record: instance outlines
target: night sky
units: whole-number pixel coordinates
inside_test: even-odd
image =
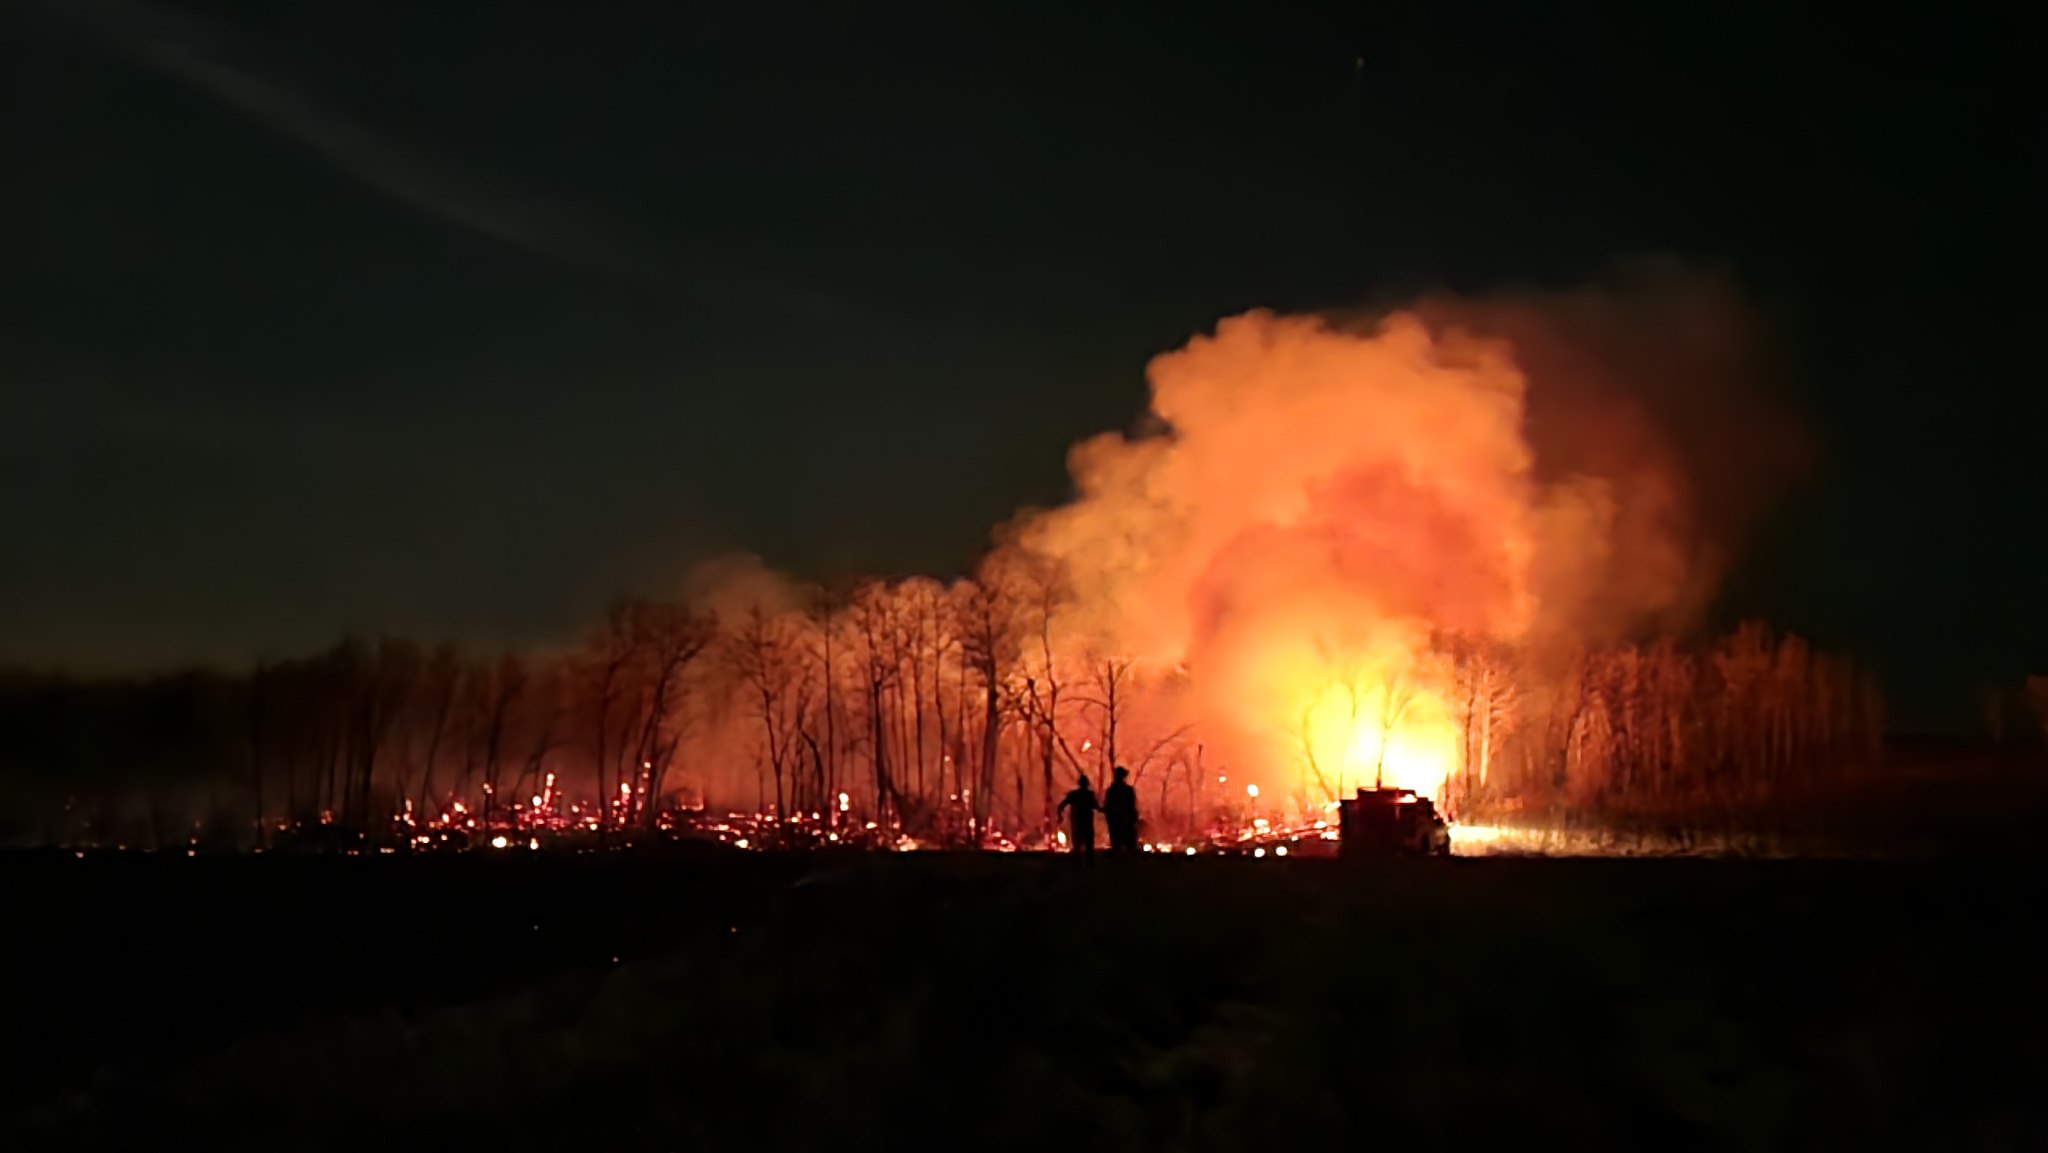
[[[807,575],[965,570],[995,523],[1022,504],[1061,498],[1067,444],[1140,414],[1145,360],[1235,310],[1392,303],[1424,290],[1589,282],[1632,253],[1668,253],[1728,270],[1781,333],[1797,412],[1819,453],[1812,483],[1786,497],[1729,584],[1724,613],[1758,613],[1881,666],[1903,728],[1962,724],[1977,684],[2048,670],[2041,320],[2044,106],[2013,6],[1945,5],[1911,23],[1805,21],[1790,7],[1508,5],[1184,6],[1172,19],[1105,18],[1091,5],[826,6],[460,2],[159,5],[16,0],[0,16],[0,660],[101,670],[306,651],[350,629],[514,641],[561,635],[615,592],[671,590],[694,559],[740,547]]]

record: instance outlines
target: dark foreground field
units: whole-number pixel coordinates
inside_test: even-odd
[[[1085,872],[1066,861],[908,855],[829,862],[740,854],[688,861],[489,854],[447,859],[84,859],[36,856],[0,861],[8,901],[4,1040],[0,1149],[710,1148],[1287,1149],[1339,1147],[1686,1148],[2042,1148],[2048,1141],[2039,880],[2023,867],[1829,862],[1451,860],[1348,878],[1330,863],[1142,858]]]

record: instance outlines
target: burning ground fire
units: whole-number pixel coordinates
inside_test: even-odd
[[[720,814],[690,810],[661,813],[655,830],[663,840],[702,843],[736,851],[763,851],[786,847],[923,852],[958,850],[960,846],[918,838],[873,821],[816,813],[796,813],[780,821],[773,812],[730,811]],[[422,823],[403,813],[392,818],[393,835],[380,842],[374,837],[341,850],[347,855],[484,851],[602,851],[595,820],[581,816],[580,803],[567,814],[551,814],[521,806],[496,818],[487,830],[464,804],[454,801],[445,813]],[[1334,858],[1340,844],[1333,805],[1327,818],[1251,819],[1237,827],[1213,826],[1194,835],[1141,842],[1141,853],[1168,857],[1221,855],[1273,860]],[[1453,855],[1530,854],[1596,856],[1622,852],[1668,854],[1676,852],[1768,854],[1763,845],[1618,843],[1612,838],[1451,822],[1448,827]],[[1064,829],[1047,839],[1034,832],[1015,835],[992,829],[982,850],[1004,853],[1068,853],[1072,849]],[[309,830],[286,821],[270,827],[279,836],[305,835]],[[201,839],[194,836],[183,852],[197,857]],[[619,847],[636,841],[615,830]],[[332,813],[326,815],[315,827],[331,826]]]
[[[555,809],[548,804],[553,784],[546,791],[484,819],[458,799],[429,820],[417,821],[411,805],[391,819],[392,835],[376,846],[381,853],[486,850],[597,849],[605,846],[591,838],[609,830],[624,844],[650,832],[665,840],[711,844],[738,851],[834,848],[906,852],[958,850],[960,844],[922,839],[853,812],[847,793],[825,812],[793,813],[781,818],[772,811],[710,813],[700,809],[660,811],[651,830],[631,830],[622,824],[606,826],[579,801]],[[1142,841],[1142,853],[1169,856],[1229,855],[1271,860],[1336,857],[1338,850],[1337,804],[1331,803],[1307,814],[1272,811],[1270,816],[1246,816],[1239,824],[1215,824],[1189,836]],[[1555,851],[1560,845],[1491,826],[1450,824],[1453,853],[1481,856],[1499,846],[1512,846],[1513,851]],[[1015,835],[991,828],[981,848],[998,852],[1072,852],[1068,834],[1063,828],[1046,837],[1034,831]],[[633,800],[624,794],[614,800],[613,820],[623,820]],[[274,826],[279,834],[304,832],[288,822]],[[1255,803],[1261,794],[1257,785],[1246,785],[1246,796]],[[333,827],[333,814],[326,813],[317,827]]]

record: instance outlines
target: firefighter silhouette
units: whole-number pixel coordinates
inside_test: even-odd
[[[1078,780],[1077,787],[1070,791],[1058,804],[1056,815],[1067,815],[1069,819],[1069,851],[1092,859],[1094,844],[1094,820],[1099,804],[1087,776],[1083,773]]]
[[[1113,783],[1105,790],[1102,807],[1109,834],[1110,848],[1113,853],[1134,853],[1138,851],[1138,830],[1139,824],[1137,794],[1128,780],[1128,771],[1123,765],[1113,768]]]

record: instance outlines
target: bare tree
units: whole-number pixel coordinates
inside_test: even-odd
[[[894,630],[887,588],[877,583],[865,587],[855,596],[854,615],[862,645],[862,686],[868,721],[869,760],[877,821],[887,825],[893,817],[900,821],[901,811],[890,769],[890,746],[885,697],[895,685],[898,672],[886,647]]]
[[[689,688],[689,667],[716,639],[715,620],[677,604],[639,602],[632,611],[635,649],[644,655],[651,683],[642,701],[637,750],[641,773],[634,799],[640,821],[651,828],[667,776],[685,736],[689,718],[683,704]]]
[[[437,648],[428,661],[422,676],[422,697],[427,714],[427,734],[418,792],[417,811],[424,817],[429,815],[428,805],[433,795],[436,765],[450,727],[464,672],[460,653],[451,645],[444,645]]]
[[[912,584],[920,630],[919,659],[929,667],[929,713],[932,739],[929,754],[924,753],[925,697],[922,686],[915,691],[920,703],[918,720],[920,757],[931,756],[934,761],[928,803],[938,833],[944,834],[948,795],[948,766],[957,760],[954,748],[955,726],[950,726],[946,702],[947,662],[960,648],[951,615],[946,610],[945,589],[933,581],[918,581]],[[922,682],[924,669],[919,668],[916,673]]]
[[[589,699],[591,734],[598,803],[597,812],[600,839],[610,834],[613,760],[620,757],[619,748],[625,744],[624,738],[614,745],[611,740],[615,708],[625,694],[635,651],[631,602],[617,600],[608,605],[603,627],[591,638],[589,662],[593,681]],[[631,717],[619,721],[622,730],[630,730]]]
[[[1055,753],[1064,758],[1075,775],[1086,771],[1060,729],[1062,685],[1051,635],[1062,590],[1058,572],[1048,566],[1032,574],[1036,630],[1037,668],[1026,677],[1020,703],[1031,726],[1039,754],[1042,794],[1041,834],[1050,838],[1057,824],[1054,811],[1058,792],[1055,786]]]
[[[1498,646],[1483,644],[1461,645],[1454,653],[1454,682],[1458,689],[1462,739],[1460,804],[1467,803],[1487,787],[1492,766],[1502,742],[1511,735],[1518,720],[1520,695],[1506,652]]]
[[[727,634],[726,657],[753,702],[755,714],[763,732],[762,765],[771,776],[777,825],[786,821],[788,812],[789,772],[794,763],[804,716],[808,712],[811,681],[803,664],[800,641],[791,635],[787,623],[770,617],[758,604],[751,607],[739,625]]]
[[[348,823],[356,827],[373,827],[380,833],[388,832],[388,825],[373,812],[373,791],[381,755],[394,725],[414,693],[424,661],[418,646],[406,640],[386,640],[379,645],[374,663],[361,668],[355,699],[351,741],[353,760],[348,779],[354,785],[344,805]]]
[[[519,653],[507,652],[499,658],[489,684],[489,710],[482,753],[483,795],[480,825],[486,831],[490,829],[502,775],[506,741],[515,705],[525,690],[529,674],[525,659]]]
[[[1099,752],[1098,769],[1104,769],[1118,765],[1117,750],[1119,732],[1128,703],[1128,684],[1132,662],[1125,658],[1105,657],[1092,663],[1088,694],[1080,698],[1080,703],[1093,711],[1097,721],[1095,745]]]
[[[962,582],[956,602],[957,629],[962,639],[963,660],[978,676],[982,693],[981,746],[974,783],[967,799],[970,807],[970,836],[979,844],[987,834],[1001,734],[1003,708],[1003,670],[1009,664],[1013,602],[998,573],[991,573],[974,582]]]
[[[812,736],[808,724],[803,730],[803,739],[810,753],[818,796],[836,812],[836,795],[840,785],[838,736],[836,719],[838,706],[835,690],[838,666],[833,649],[837,627],[837,598],[831,587],[817,588],[811,607],[811,622],[819,637],[820,645],[819,661],[821,674],[823,746]]]

